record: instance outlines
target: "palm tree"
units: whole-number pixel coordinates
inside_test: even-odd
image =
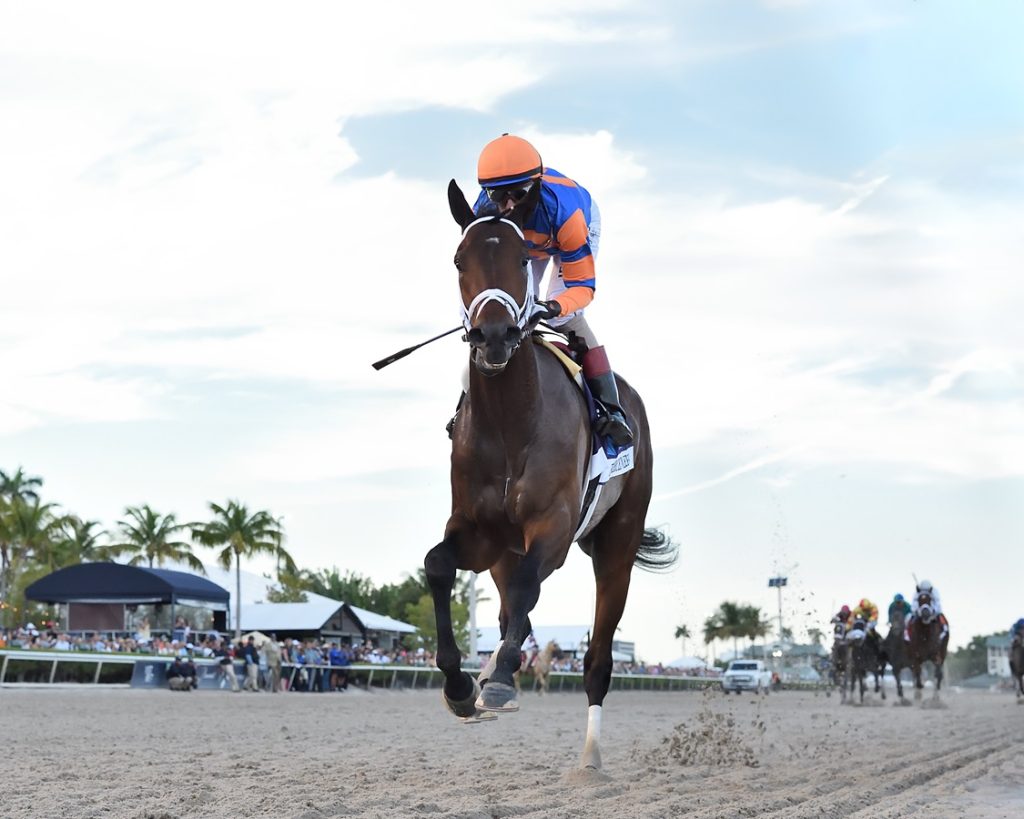
[[[728,635],[722,622],[719,613],[715,613],[704,620],[703,629],[703,637],[706,645],[711,645],[712,649],[712,656],[714,656],[714,650],[713,641],[720,639],[725,639]]]
[[[100,521],[85,520],[74,515],[67,515],[63,521],[64,537],[67,548],[77,558],[77,562],[103,561],[109,558],[108,548],[99,544],[100,539],[108,534],[105,530],[93,531],[100,525]]]
[[[20,497],[7,506],[3,522],[3,534],[9,546],[8,560],[0,580],[0,600],[13,608],[13,600],[20,599],[24,588],[35,579],[67,563],[67,555],[59,548],[63,518],[54,514],[55,504],[49,503],[43,504],[36,498],[30,503]]]
[[[39,496],[36,490],[42,486],[42,479],[34,476],[30,477],[25,475],[20,465],[15,472],[9,474],[0,469],[0,601],[6,600],[11,577],[14,545],[13,531],[16,527],[12,517],[19,505],[31,502],[39,503]]]
[[[809,641],[815,645],[820,645],[824,639],[824,634],[822,630],[815,627],[810,627],[807,631]]]
[[[683,624],[676,627],[674,635],[675,639],[682,639],[682,653],[684,657],[686,654],[686,640],[692,636],[687,624]]]
[[[133,554],[128,565],[137,566],[145,563],[152,569],[155,561],[159,567],[168,561],[183,562],[196,571],[205,575],[203,564],[194,554],[189,542],[173,539],[177,534],[189,528],[189,524],[178,524],[174,514],[161,515],[145,504],[140,507],[129,507],[125,509],[126,520],[118,521],[120,541],[109,546],[110,555]]]
[[[236,573],[235,617],[235,636],[237,641],[241,637],[240,620],[241,595],[240,582],[240,561],[243,556],[250,557],[260,554],[273,555],[293,566],[294,562],[282,545],[284,535],[280,521],[263,509],[250,513],[246,506],[230,499],[224,507],[210,502],[209,507],[214,514],[214,519],[207,523],[193,524],[192,537],[201,544],[212,548],[223,547],[217,556],[218,563],[224,568],[230,570],[234,562]]]
[[[740,604],[729,601],[723,601],[720,605],[718,610],[712,617],[718,625],[718,632],[717,636],[721,639],[732,638],[734,645],[734,657],[738,657],[738,638],[746,634],[743,608]]]
[[[761,609],[758,607],[748,605],[740,606],[740,615],[742,623],[740,630],[740,635],[747,637],[754,643],[758,637],[766,637],[772,627],[770,621],[763,617]]]
[[[23,501],[39,501],[39,496],[36,490],[42,486],[43,480],[38,477],[25,475],[23,469],[19,466],[16,472],[9,474],[0,469],[0,496],[12,501],[19,499]]]

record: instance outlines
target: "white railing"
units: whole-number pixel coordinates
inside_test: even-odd
[[[131,666],[140,662],[172,662],[173,656],[161,655],[114,653],[84,653],[38,650],[0,649],[0,686],[15,684],[53,684],[59,681],[61,666],[95,664],[84,681],[100,685],[117,685],[126,688],[135,668],[123,674],[125,682],[101,683],[103,669],[112,665]],[[317,689],[328,690],[330,674],[347,672],[349,683],[366,688],[411,689],[441,687],[444,675],[437,667],[388,664],[360,664],[347,666],[283,664],[282,675],[292,689],[301,668],[319,673],[308,677],[307,690],[313,687],[318,676],[323,683]],[[611,676],[610,691],[672,691],[701,689],[720,686],[720,678],[657,674],[637,674],[615,673]],[[554,672],[550,674],[549,691],[574,691],[583,689],[583,672]],[[194,659],[198,666],[217,666],[219,659]],[[786,683],[785,688],[818,687],[812,683]],[[527,691],[533,687],[532,677],[524,674],[523,685]],[[15,672],[18,678],[31,677],[28,681],[14,678]],[[476,669],[466,668],[471,674]],[[23,663],[32,663],[27,669]]]
[[[144,656],[113,653],[82,654],[63,651],[25,650],[13,650],[0,650],[0,685],[7,684],[13,681],[7,679],[10,662],[28,661],[36,664],[49,665],[47,683],[54,683],[60,663],[96,663],[92,676],[92,682],[98,685],[104,664],[133,665]]]

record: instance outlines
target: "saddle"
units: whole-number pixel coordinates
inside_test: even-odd
[[[609,458],[613,459],[622,453],[632,449],[632,444],[617,448],[610,439],[597,433],[601,421],[607,417],[608,411],[594,395],[582,372],[582,360],[588,349],[584,342],[570,330],[567,341],[553,340],[535,332],[532,337],[534,341],[554,354],[580,389],[586,399],[592,434],[600,445],[604,447]]]
[[[585,477],[580,514],[573,540],[579,538],[589,524],[604,485],[612,478],[632,470],[634,465],[632,445],[622,448],[616,448],[609,439],[599,436],[596,431],[600,413],[598,406],[582,374],[582,365],[576,360],[585,350],[574,334],[570,333],[569,342],[552,341],[538,334],[532,336],[533,341],[553,354],[582,392],[587,404],[592,441],[590,462]]]

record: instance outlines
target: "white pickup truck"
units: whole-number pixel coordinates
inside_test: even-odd
[[[729,665],[722,678],[722,689],[726,694],[734,690],[738,695],[744,690],[767,694],[771,686],[771,674],[762,660],[733,660]]]

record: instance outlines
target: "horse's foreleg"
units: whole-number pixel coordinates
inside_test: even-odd
[[[451,612],[451,600],[457,569],[456,542],[457,536],[451,532],[445,539],[427,553],[424,563],[426,576],[433,600],[437,631],[437,643],[436,664],[445,676],[443,694],[446,705],[458,717],[472,717],[476,712],[475,701],[480,687],[470,675],[461,670],[461,653],[455,640]]]
[[[508,575],[503,598],[503,610],[507,617],[504,638],[500,646],[495,652],[495,663],[494,668],[476,703],[484,711],[515,711],[519,709],[513,675],[521,663],[521,645],[529,629],[529,614],[539,599],[541,578],[538,560],[529,552],[512,570]]]
[[[923,682],[922,679],[922,667],[919,662],[915,661],[912,666],[912,672],[914,683],[914,697],[915,701],[919,701],[922,697]]]

